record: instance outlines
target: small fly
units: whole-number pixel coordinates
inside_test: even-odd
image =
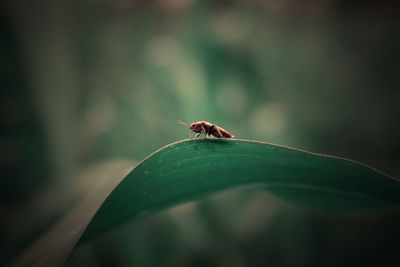
[[[217,138],[232,138],[235,136],[229,132],[221,127],[218,126],[214,124],[210,123],[206,121],[199,121],[189,124],[189,125],[184,122],[180,120],[176,123],[184,125],[189,128],[190,132],[189,134],[189,138],[193,137],[192,136],[192,132],[193,132],[197,133],[195,137],[199,137],[202,133],[207,137],[212,135],[213,136]]]

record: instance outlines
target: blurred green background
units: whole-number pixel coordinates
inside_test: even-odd
[[[83,177],[82,173],[111,162],[130,161],[134,164],[161,146],[187,137],[189,131],[175,122],[180,119],[190,122],[201,120],[213,122],[229,130],[239,138],[273,142],[316,152],[347,157],[369,164],[396,177],[400,177],[400,133],[399,116],[400,82],[398,70],[400,40],[398,11],[391,1],[293,0],[208,1],[180,0],[137,1],[133,0],[35,1],[10,0],[2,3],[0,20],[1,86],[0,114],[1,118],[0,161],[1,166],[0,197],[1,221],[0,264],[10,259],[73,206],[96,182],[96,174]],[[400,234],[398,213],[322,214],[291,206],[270,195],[243,190],[234,190],[197,202],[181,206],[121,228],[77,250],[68,262],[68,266],[320,266],[354,265],[371,263],[399,266],[400,245],[394,237]]]

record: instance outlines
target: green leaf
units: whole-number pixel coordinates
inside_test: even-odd
[[[126,175],[130,167],[125,164],[117,164],[106,172],[99,173],[98,178],[105,176],[112,178],[98,183],[76,208],[15,260],[10,266],[56,266],[61,265],[78,241],[81,243],[92,239],[103,233],[131,220],[153,212],[162,210],[177,204],[202,198],[212,193],[239,186],[251,186],[269,191],[293,203],[313,207],[335,209],[400,208],[400,182],[394,178],[365,165],[347,159],[315,154],[282,146],[259,142],[234,139],[197,139],[180,141],[164,147],[150,155]]]
[[[400,207],[400,183],[393,178],[365,165],[347,159],[315,154],[282,146],[265,143],[243,140],[199,139],[181,141],[167,146],[157,151],[144,160],[118,185],[99,210],[81,238],[81,242],[92,239],[102,233],[134,218],[184,202],[198,199],[212,193],[239,186],[248,185],[255,185],[268,190],[295,203],[322,208],[348,209]]]

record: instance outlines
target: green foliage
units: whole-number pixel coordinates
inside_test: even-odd
[[[144,160],[118,185],[101,207],[82,237],[82,241],[88,240],[95,237],[104,232],[141,215],[167,208],[176,204],[201,198],[209,194],[234,187],[246,185],[253,185],[264,187],[268,190],[293,202],[321,208],[339,209],[370,208],[400,206],[400,183],[393,178],[364,165],[345,159],[315,154],[281,146],[258,142],[242,140],[199,139],[174,143],[159,150]]]
[[[164,147],[150,155],[126,175],[128,168],[118,165],[113,174],[98,174],[113,177],[112,182],[103,181],[86,196],[80,205],[50,230],[10,266],[18,266],[26,264],[38,266],[50,266],[62,264],[77,243],[87,242],[114,228],[148,214],[167,209],[177,204],[204,198],[213,193],[236,187],[250,186],[261,189],[265,189],[283,198],[296,205],[321,209],[334,210],[397,209],[400,204],[400,183],[393,178],[367,166],[350,160],[307,152],[282,146],[253,141],[233,139],[198,139],[180,141]],[[124,175],[126,177],[118,184]]]

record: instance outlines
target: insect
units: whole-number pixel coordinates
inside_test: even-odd
[[[235,136],[226,130],[214,124],[204,121],[199,121],[192,123],[189,125],[184,122],[178,119],[177,123],[180,124],[184,125],[189,128],[190,132],[189,133],[189,138],[193,137],[192,136],[192,132],[193,132],[197,133],[196,138],[200,136],[203,133],[206,137],[211,135],[217,138],[232,138]]]

